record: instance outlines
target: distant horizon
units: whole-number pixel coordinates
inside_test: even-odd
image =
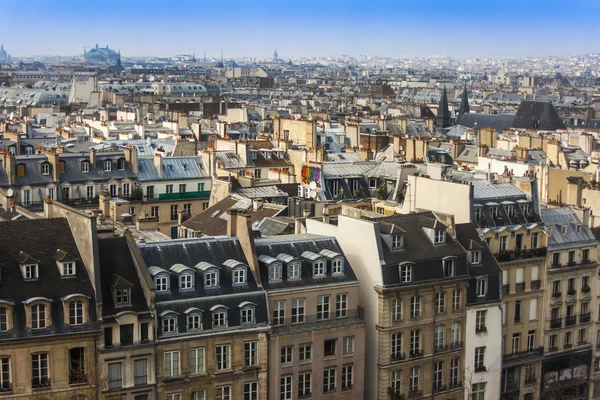
[[[207,3],[190,0],[180,0],[177,7],[164,7],[164,3],[139,0],[122,1],[107,0],[102,4],[72,0],[3,0],[4,23],[0,26],[0,42],[14,59],[49,56],[76,57],[97,44],[121,51],[122,57],[170,57],[181,54],[191,54],[196,48],[196,58],[220,58],[222,46],[225,59],[240,58],[256,58],[269,59],[276,49],[281,59],[351,56],[357,58],[361,55],[384,58],[425,57],[440,55],[462,60],[471,59],[509,60],[530,57],[566,57],[600,52],[594,39],[600,36],[600,27],[594,19],[600,12],[600,3],[587,0],[532,0],[522,3],[518,0],[505,0],[498,4],[485,4],[472,0],[415,2],[411,0],[382,0],[373,6],[354,0],[336,0],[321,2],[310,0],[282,5],[274,0],[266,0],[249,3],[235,0],[226,4]]]

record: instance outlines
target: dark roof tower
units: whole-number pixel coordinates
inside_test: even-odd
[[[463,115],[470,112],[470,110],[468,100],[468,95],[467,90],[465,85],[463,92],[461,96],[461,101],[459,111],[459,118]]]
[[[436,120],[436,125],[440,128],[445,128],[450,126],[450,121],[451,115],[449,109],[447,95],[446,87],[444,86],[438,109]]]

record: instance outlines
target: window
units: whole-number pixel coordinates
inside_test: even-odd
[[[3,332],[7,331],[9,326],[8,323],[8,311],[6,307],[0,307],[0,331]]]
[[[293,264],[288,264],[287,270],[288,274],[288,279],[291,279],[300,278],[301,274],[301,271],[300,264],[296,263],[291,263]]]
[[[276,264],[269,266],[269,282],[274,282],[281,281],[282,277],[281,270],[281,265],[277,264]]]
[[[116,389],[122,387],[122,363],[118,362],[119,363],[108,363],[108,389]]]
[[[589,291],[589,285],[590,277],[588,276],[583,276],[581,282],[581,290],[585,292],[585,291]]]
[[[105,347],[107,347],[109,348],[113,346],[113,336],[112,327],[107,327],[105,328],[104,329],[104,341]]]
[[[589,262],[590,260],[590,250],[588,249],[583,249],[582,254],[582,262]]]
[[[560,264],[560,255],[562,255],[558,252],[554,253],[553,254],[553,260],[552,264],[555,266],[561,265]]]
[[[273,325],[278,326],[280,326],[285,324],[285,301],[275,301],[273,304]]]
[[[205,348],[194,348],[189,350],[189,363],[190,373],[193,374],[203,373],[205,370]]]
[[[450,369],[450,383],[452,386],[456,386],[458,384],[459,380],[459,372],[460,360],[459,358],[455,358],[451,360]]]
[[[293,346],[289,345],[291,346],[282,346],[280,349],[280,360],[281,364],[285,364],[292,363],[293,359]]]
[[[531,248],[533,248],[534,249],[539,247],[539,243],[538,239],[539,237],[539,233],[537,232],[531,234]]]
[[[525,369],[525,383],[528,383],[535,382],[536,378],[536,368],[535,364],[526,364]]]
[[[49,175],[50,173],[50,165],[48,164],[42,164],[41,167],[41,174],[44,175]]]
[[[454,347],[460,344],[460,322],[454,322],[451,327],[451,343]]]
[[[512,340],[512,352],[513,354],[517,354],[520,350],[520,333],[513,333]]]
[[[311,372],[303,372],[305,373],[300,373],[298,377],[298,397],[306,397],[310,396],[311,392]]]
[[[250,324],[254,323],[254,306],[246,306],[241,309],[241,323],[244,324]]]
[[[443,386],[443,361],[439,361],[434,363],[434,391],[436,392],[441,390]]]
[[[460,310],[461,306],[461,293],[460,289],[455,289],[454,291],[453,289],[452,304],[452,310],[454,311],[456,311]]]
[[[257,365],[257,359],[258,343],[257,341],[253,341],[251,342],[245,342],[244,345],[244,366],[248,367]]]
[[[2,357],[4,358],[0,358],[0,391],[7,391],[11,389],[10,372],[10,358],[6,357]]]
[[[154,218],[159,218],[159,207],[157,206],[152,206],[151,209],[151,217]]]
[[[411,282],[412,280],[412,265],[401,265],[400,268],[400,281],[403,283]]]
[[[397,394],[402,394],[402,387],[401,383],[402,381],[401,370],[397,370],[392,372],[391,377],[391,387],[394,393]]]
[[[564,337],[564,346],[565,348],[573,346],[572,345],[572,333],[570,332],[565,332]]]
[[[38,274],[38,266],[37,264],[34,264],[30,265],[26,265],[22,268],[24,268],[24,279],[29,280],[31,280],[38,279],[39,275]]]
[[[254,178],[257,179],[261,179],[261,169],[255,169],[254,172]]]
[[[474,264],[479,264],[481,260],[481,252],[479,251],[472,251],[471,254],[471,263]]]
[[[80,383],[87,383],[87,379],[85,371],[85,349],[78,347],[69,349],[69,384]]]
[[[317,307],[317,320],[325,320],[329,319],[330,296],[329,296],[321,295],[323,296],[318,296]]]
[[[399,249],[403,247],[403,239],[402,235],[392,235],[392,248],[395,249]]]
[[[140,385],[144,385],[148,383],[148,376],[147,359],[134,359],[134,386]]]
[[[176,316],[167,316],[162,318],[162,330],[163,334],[166,334],[173,333],[177,332],[177,320]]]
[[[213,314],[213,328],[224,327],[228,326],[227,316],[227,312],[226,310],[222,310],[220,311],[214,311]]]
[[[392,360],[397,360],[402,359],[402,333],[393,333],[391,337],[391,352]]]
[[[180,289],[184,290],[193,288],[193,275],[189,274],[183,274],[179,276],[179,283]]]
[[[124,170],[125,168],[125,160],[123,158],[119,158],[117,161],[117,166],[118,170]]]
[[[81,163],[81,172],[84,173],[89,173],[89,162],[85,161]]]
[[[455,260],[453,259],[445,259],[444,261],[443,259],[444,272],[444,276],[446,277],[450,277],[455,276],[456,273],[455,268]]]
[[[216,370],[225,370],[229,369],[229,350],[230,346],[227,344],[225,345],[219,345],[215,346],[216,366]]]
[[[580,329],[578,333],[578,344],[583,344],[587,342],[587,329],[583,328],[584,329]]]
[[[194,390],[191,394],[191,400],[206,400],[206,391],[203,389],[195,391]]]
[[[392,320],[395,321],[401,321],[402,319],[402,300],[400,299],[393,299],[392,302]]]
[[[171,184],[167,184],[169,185],[166,185],[165,189],[167,194],[169,194],[173,193],[173,185]]]
[[[83,324],[83,302],[81,301],[73,301],[69,303],[69,324],[72,325],[78,325]]]
[[[485,370],[485,346],[481,346],[483,347],[476,347],[475,350],[474,363],[476,372],[480,371]]]
[[[124,183],[122,187],[123,191],[123,196],[128,197],[130,196],[130,184],[128,183]]]
[[[410,354],[411,356],[415,356],[419,354],[420,352],[420,330],[416,329],[418,330],[412,330],[410,334]]]
[[[435,233],[435,244],[440,244],[445,243],[446,235],[446,234],[445,230],[436,230]]]
[[[483,278],[481,278],[477,280],[477,284],[476,289],[477,296],[481,297],[486,296],[487,292],[487,279]]]
[[[134,325],[132,324],[124,324],[119,326],[120,340],[120,344],[124,346],[131,345],[133,344],[134,336]]]
[[[166,277],[157,277],[156,280],[156,291],[159,292],[163,292],[168,290],[168,278]]]
[[[292,398],[292,382],[293,376],[291,375],[283,375],[280,379],[280,400],[291,400]]]
[[[529,351],[533,351],[535,346],[535,330],[530,330],[529,332],[528,330],[527,345],[527,350]]]
[[[46,327],[46,306],[42,304],[34,305],[31,308],[32,329],[41,329]]]
[[[224,385],[226,386],[221,386],[217,387],[217,393],[216,400],[231,400],[231,386],[229,385]]]
[[[347,365],[342,367],[342,390],[347,390],[352,389],[353,385],[353,366],[351,365]]]
[[[198,183],[197,186],[197,191],[204,191],[205,189],[205,183]]]
[[[575,278],[571,278],[569,279],[568,280],[568,293],[572,293],[576,291],[575,286]]]
[[[472,389],[471,400],[485,400],[485,396],[486,382],[480,382],[478,383],[472,384]]]
[[[410,381],[409,379],[410,386],[410,390],[413,391],[418,391],[419,389],[419,380],[420,368],[417,366],[413,366],[415,367],[411,367],[410,374]]]
[[[335,391],[336,377],[336,368],[327,368],[324,370],[323,379],[323,392],[325,393]]]
[[[171,220],[174,221],[178,219],[178,205],[176,204],[174,204],[170,206],[171,216]]]
[[[575,264],[576,260],[575,256],[575,252],[574,250],[570,250],[568,254],[568,262],[570,265]]]
[[[235,270],[234,269],[233,280],[233,284],[236,285],[242,284],[246,283],[246,269],[244,268],[239,268]]]
[[[560,294],[560,289],[561,291],[560,285],[561,287],[561,281],[557,280],[555,282],[554,280],[552,285],[553,289],[553,294]]]
[[[354,336],[344,336],[343,339],[343,344],[342,348],[344,356],[345,355],[354,353],[353,352],[353,348]]]
[[[337,340],[335,339],[328,339],[324,341],[324,355],[327,356],[332,356],[336,355],[336,350]]]
[[[112,167],[112,162],[109,160],[105,160],[103,163],[103,168],[105,172],[110,172]]]
[[[244,385],[244,400],[258,400],[258,384],[257,380],[252,382],[245,382]]]
[[[197,312],[195,312],[187,315],[187,330],[189,331],[193,331],[202,330],[202,324],[201,313]]]
[[[336,259],[332,261],[332,274],[339,274],[343,273],[343,261],[340,259]]]
[[[498,208],[496,207],[490,207],[490,209],[489,210],[491,215],[494,219],[497,218],[498,214]]]
[[[435,295],[435,312],[438,313],[443,313],[445,310],[445,293],[443,292],[437,292]]]
[[[113,197],[117,197],[117,185],[115,184],[111,184],[109,187],[110,196]]]
[[[313,263],[313,275],[316,276],[324,276],[325,274],[325,263],[322,261],[318,261]]]
[[[186,184],[179,184],[179,193],[185,193],[186,191]]]
[[[506,251],[507,249],[507,236],[501,236],[500,239],[499,246],[499,250],[502,251]]]
[[[521,300],[515,302],[514,322],[516,323],[520,323],[522,319],[522,311],[523,301]]]
[[[308,361],[312,359],[312,344],[309,343],[299,344],[299,361]]]
[[[94,186],[87,186],[86,189],[86,194],[88,199],[92,199],[94,196]]]
[[[304,321],[305,303],[305,299],[301,298],[302,299],[292,299],[292,312],[291,316],[292,320],[293,325],[295,323],[303,323]]]
[[[347,302],[347,293],[340,293],[336,295],[336,318],[345,318],[346,316]]]
[[[413,296],[415,297],[411,297],[411,304],[410,306],[411,318],[414,319],[420,318],[421,314],[421,297],[419,296]]]

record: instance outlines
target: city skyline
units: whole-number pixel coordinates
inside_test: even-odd
[[[97,5],[66,0],[56,1],[41,0],[25,3],[9,0],[3,4],[8,23],[0,26],[1,41],[12,57],[27,57],[39,55],[77,56],[97,43],[121,51],[124,57],[147,56],[171,56],[177,54],[191,54],[195,47],[197,58],[208,57],[220,58],[222,47],[226,58],[252,57],[270,58],[276,48],[281,58],[320,57],[348,54],[352,56],[366,55],[390,58],[441,55],[464,59],[471,58],[507,59],[531,56],[564,56],[598,52],[592,41],[600,32],[592,19],[600,9],[600,5],[585,1],[531,1],[524,4],[514,0],[488,6],[470,1],[455,3],[435,0],[423,5],[407,1],[378,3],[376,7],[367,7],[356,1],[334,1],[323,4],[313,1],[282,6],[275,1],[264,1],[246,8],[244,3],[235,2],[226,6],[183,1],[178,8],[164,8],[136,0],[126,3],[109,0],[100,9]]]

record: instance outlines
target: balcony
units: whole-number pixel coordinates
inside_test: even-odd
[[[553,292],[552,295],[553,298],[558,298],[562,296],[562,293],[560,292]]]
[[[517,358],[533,356],[540,356],[544,353],[544,349],[543,347],[539,347],[537,348],[533,348],[522,351],[513,351],[512,353],[504,355],[504,359],[507,360],[517,359]]]
[[[286,334],[294,332],[309,331],[334,327],[364,323],[364,310],[361,306],[354,310],[346,310],[344,317],[336,317],[334,312],[329,313],[329,318],[320,318],[316,315],[304,315],[303,322],[297,322],[298,317],[293,318],[286,318],[281,321],[283,323],[273,326],[273,334]]]
[[[515,292],[517,293],[524,292],[525,290],[525,282],[515,283]]]
[[[195,191],[191,192],[169,193],[158,194],[158,200],[174,200],[197,199],[206,199],[210,197],[210,191]]]
[[[50,387],[51,383],[49,378],[35,378],[33,379],[32,380],[32,385],[31,383],[32,388],[37,389],[41,388],[45,388]]]
[[[546,257],[547,249],[544,247],[536,249],[519,249],[504,251],[495,254],[495,258],[496,258],[498,262],[508,262],[512,261],[529,259]]]
[[[556,319],[552,319],[550,322],[550,328],[553,329],[557,329],[562,327],[562,318],[558,318]]]
[[[576,324],[577,320],[577,316],[567,316],[565,319],[565,326],[571,326]]]
[[[409,353],[409,357],[412,358],[422,357],[423,355],[423,351],[421,350],[411,350]]]
[[[575,295],[577,291],[575,290],[577,289],[570,289],[567,291],[567,295]]]
[[[531,286],[531,290],[537,290],[541,288],[541,281],[539,280],[533,280],[535,281],[531,281],[530,286]]]
[[[584,293],[589,293],[590,291],[590,287],[588,285],[584,285],[586,286],[583,286],[581,290],[583,294]]]
[[[397,362],[405,360],[406,356],[407,355],[403,352],[399,352],[401,353],[397,353],[391,354],[390,359],[391,362]]]
[[[434,345],[434,352],[437,353],[444,352],[448,350],[448,345],[443,345],[444,344],[440,345]]]
[[[548,352],[554,352],[558,350],[558,347],[556,346],[551,346],[548,348]]]
[[[591,318],[591,313],[587,312],[589,313],[583,313],[579,315],[579,322],[581,323],[585,323],[590,322]]]
[[[476,366],[475,367],[475,372],[485,372],[487,370],[485,366],[486,365],[478,365]]]
[[[573,346],[573,344],[569,343],[570,344],[566,344],[562,347],[565,349],[571,349]]]

